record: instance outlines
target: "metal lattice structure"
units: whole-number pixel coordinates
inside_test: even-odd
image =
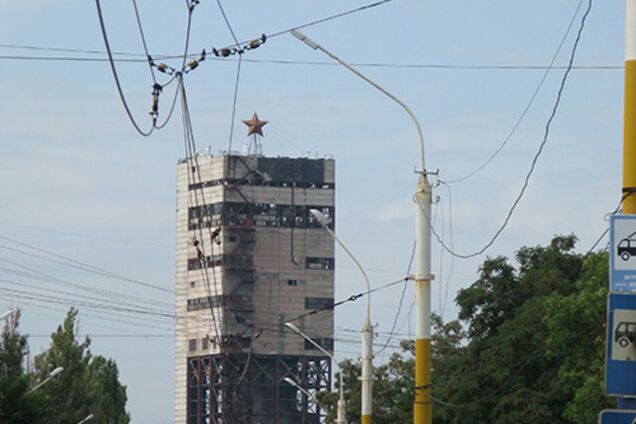
[[[248,359],[246,355],[214,356],[188,358],[188,423],[195,424],[213,423],[302,424],[320,424],[323,414],[319,407],[313,399],[287,384],[281,384],[284,378],[293,378],[309,392],[314,394],[331,388],[331,362],[323,357],[308,357],[257,355]],[[242,379],[239,375],[249,360],[249,368]],[[218,375],[218,370],[222,370],[223,375]]]

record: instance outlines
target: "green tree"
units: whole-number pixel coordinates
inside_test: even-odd
[[[439,317],[433,317],[433,380],[434,422],[441,424],[459,423],[538,424],[595,422],[598,412],[612,403],[603,393],[603,383],[606,300],[608,283],[607,255],[599,252],[584,256],[574,252],[576,238],[571,235],[555,237],[548,246],[521,247],[517,253],[514,264],[504,257],[487,258],[482,265],[476,282],[458,293],[456,300],[459,311],[459,319],[444,324]],[[412,411],[413,376],[412,342],[402,342],[403,351],[376,369],[374,389],[374,423],[409,423]],[[342,365],[348,401],[348,419],[353,423],[358,423],[360,387],[357,377],[360,373],[359,364],[346,360]],[[333,418],[337,394],[321,394],[321,403]]]
[[[76,336],[76,326],[77,310],[71,308],[64,322],[52,335],[52,343],[49,349],[35,358],[35,366],[37,378],[43,378],[53,369],[62,366],[65,371],[41,389],[49,396],[52,402],[52,412],[49,424],[65,424],[78,422],[91,413],[95,418],[90,422],[97,424],[127,424],[130,420],[125,408],[126,400],[126,389],[118,382],[118,371],[115,363],[100,356],[93,356],[90,350],[90,338],[86,337],[81,343]]]
[[[30,392],[31,386],[31,377],[26,373],[24,368],[25,358],[28,353],[28,345],[26,336],[20,334],[18,330],[21,313],[18,309],[7,321],[2,332],[2,343],[0,347],[0,422],[16,424],[33,424],[44,423],[47,415],[47,404],[45,396],[40,392]]]
[[[401,344],[403,352],[392,354],[388,363],[375,367],[374,371],[373,400],[373,423],[384,424],[407,423],[412,419],[409,411],[412,410],[414,380],[412,371],[414,366],[413,351],[414,346],[412,342],[405,341]],[[358,378],[361,372],[360,363],[349,360],[345,360],[339,364],[343,374],[345,393],[347,422],[351,424],[359,424],[361,411],[360,394],[361,387]],[[337,401],[339,397],[338,384],[336,384],[336,391],[320,393],[318,397],[320,405],[327,410],[327,422],[335,422]]]

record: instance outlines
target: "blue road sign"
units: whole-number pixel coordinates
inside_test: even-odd
[[[636,421],[636,410],[603,410],[599,415],[599,424],[634,424]]]
[[[610,292],[636,292],[636,215],[612,215],[610,221]]]
[[[610,293],[608,300],[607,336],[606,361],[606,393],[610,395],[623,396],[636,396],[636,293]]]

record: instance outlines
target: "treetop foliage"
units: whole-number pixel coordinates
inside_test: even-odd
[[[606,253],[598,252],[583,256],[574,251],[577,240],[573,235],[555,237],[547,246],[522,247],[516,252],[514,264],[506,257],[487,258],[482,264],[475,282],[459,292],[455,300],[459,310],[458,319],[446,323],[438,316],[433,316],[433,363],[432,382],[434,423],[553,424],[595,422],[601,409],[612,406],[612,402],[603,393],[606,300],[608,289],[608,258]],[[374,388],[374,423],[392,424],[412,421],[414,350],[413,341],[404,341],[402,352],[393,354],[388,362],[376,368]],[[345,377],[348,423],[359,423],[359,363],[345,360],[342,367]],[[320,399],[333,419],[337,394],[322,394]]]

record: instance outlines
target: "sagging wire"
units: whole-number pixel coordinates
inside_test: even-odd
[[[568,66],[562,78],[553,107],[545,126],[543,138],[538,149],[534,155],[520,191],[509,209],[503,222],[488,242],[481,248],[471,253],[465,254],[457,252],[443,241],[436,230],[431,224],[429,219],[429,224],[432,233],[443,248],[449,253],[457,258],[464,259],[468,259],[479,256],[486,252],[495,242],[500,236],[508,225],[514,212],[525,194],[529,185],[529,181],[535,170],[539,159],[548,141],[550,135],[552,123],[557,113],[568,78],[573,68],[573,64],[587,19],[592,9],[592,0],[588,0],[588,6],[581,20],[575,41],[569,57]]]
[[[447,184],[452,184],[464,181],[472,177],[480,172],[494,160],[512,138],[524,120],[542,88],[548,76],[553,69],[556,61],[567,39],[574,24],[576,18],[585,0],[581,0],[578,5],[560,42],[553,56],[537,86],[533,92],[528,102],[520,115],[502,142],[488,159],[475,169],[464,176],[444,181]]]
[[[145,54],[152,80],[154,84],[157,84],[157,80],[155,74],[153,66],[153,60],[151,55],[150,55],[146,40],[145,34],[141,20],[139,9],[137,4],[137,0],[132,0],[132,2],[135,13],[137,24]]]
[[[406,291],[408,287],[407,281],[406,280],[402,290],[401,295],[393,321],[392,326],[387,339],[383,346],[378,350],[375,354],[379,355],[388,347],[394,336],[396,328],[402,308],[403,303],[405,298]],[[416,241],[414,241],[409,261],[407,268],[406,275],[410,275],[412,266],[414,260],[416,248]]]
[[[161,129],[167,124],[171,117],[177,100],[179,88],[178,87],[171,105],[170,112],[164,123],[158,124],[160,97],[165,87],[169,85],[174,81],[179,79],[179,76],[196,68],[199,62],[195,58],[186,64],[188,50],[191,30],[192,13],[199,0],[188,1],[188,22],[187,26],[185,47],[183,57],[183,65],[180,73],[174,68],[164,63],[156,64],[149,51],[145,35],[142,24],[138,6],[136,0],[132,0],[138,27],[144,50],[149,67],[153,84],[151,92],[151,106],[149,114],[151,119],[152,125],[148,130],[143,130],[134,117],[126,99],[123,90],[115,64],[107,33],[105,22],[101,6],[100,0],[95,0],[100,26],[107,54],[108,60],[121,102],[132,125],[139,134],[145,137],[149,137],[155,129]],[[172,76],[168,82],[161,84],[157,81],[154,69],[162,73]]]
[[[455,250],[454,242],[453,221],[453,209],[452,192],[450,186],[444,182],[440,182],[440,184],[445,186],[447,190],[448,194],[448,203],[449,207],[448,216],[448,227],[449,231],[450,245],[451,249]],[[444,289],[444,298],[443,305],[440,311],[440,315],[443,317],[444,316],[448,300],[451,280],[455,269],[455,258],[452,254],[450,257],[450,269],[446,278],[446,283]],[[440,294],[441,292],[441,286],[440,288]]]
[[[101,31],[113,77],[114,78],[118,93],[123,106],[130,121],[133,126],[139,134],[145,137],[149,137],[152,133],[154,129],[154,125],[148,130],[143,130],[136,121],[133,116],[124,94],[113,59],[113,57],[108,38],[100,2],[100,0],[95,0]]]

